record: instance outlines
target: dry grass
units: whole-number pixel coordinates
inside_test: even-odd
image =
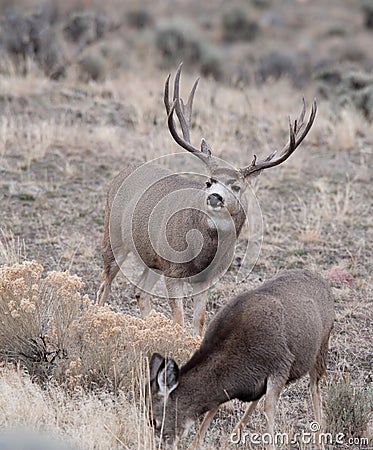
[[[147,429],[143,428],[143,436],[138,436],[139,424],[142,420],[134,403],[130,403],[123,392],[118,394],[114,402],[110,394],[100,393],[87,393],[82,390],[70,394],[64,389],[53,384],[43,389],[38,384],[32,383],[29,376],[20,370],[15,371],[13,368],[3,367],[0,370],[0,406],[1,416],[0,425],[2,429],[24,429],[35,430],[51,436],[55,439],[71,443],[75,448],[90,450],[99,450],[131,448],[135,447],[141,449],[151,448],[143,445]]]
[[[17,237],[10,231],[5,231],[4,229],[0,229],[0,266],[5,265],[10,266],[14,264],[19,263],[24,259],[25,253],[25,244],[23,240],[19,236]]]

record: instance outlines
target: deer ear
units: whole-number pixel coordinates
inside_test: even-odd
[[[208,143],[206,142],[204,138],[202,138],[201,143],[201,152],[205,154],[209,157],[213,156],[212,155],[212,150]]]
[[[164,366],[160,368],[157,377],[157,382],[159,387],[159,391],[161,395],[165,396],[169,395],[172,391],[176,389],[179,383],[179,368],[177,364],[171,357],[167,357],[165,361]]]
[[[157,377],[159,371],[162,365],[164,366],[165,360],[163,356],[158,353],[154,353],[151,358],[149,363],[150,375],[150,382],[152,383]]]
[[[247,182],[252,186],[255,186],[256,182],[258,178],[261,174],[263,172],[262,170],[253,173],[245,177],[244,177]]]

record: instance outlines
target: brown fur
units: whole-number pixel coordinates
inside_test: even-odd
[[[193,283],[201,291],[200,287],[209,286],[211,279],[217,271],[216,266],[211,265],[218,249],[218,230],[209,224],[207,206],[205,202],[199,205],[199,209],[184,209],[176,213],[170,220],[165,231],[167,240],[172,248],[177,251],[183,251],[189,246],[185,238],[190,230],[198,230],[202,236],[203,246],[199,254],[188,262],[178,263],[162,258],[152,246],[149,235],[148,226],[153,208],[162,198],[181,189],[194,188],[208,193],[214,190],[214,185],[218,185],[226,194],[224,198],[225,206],[220,214],[224,220],[229,215],[234,224],[235,230],[228,229],[226,243],[221,239],[225,231],[220,230],[220,246],[227,245],[225,255],[233,255],[235,242],[245,221],[245,215],[239,195],[234,195],[230,189],[233,182],[239,186],[242,193],[247,186],[240,173],[229,168],[219,167],[217,175],[213,170],[210,177],[217,180],[209,189],[202,181],[175,174],[163,167],[155,164],[148,169],[154,177],[165,177],[154,183],[151,188],[143,194],[132,216],[126,216],[126,206],[134,193],[142,192],[144,182],[135,177],[131,187],[132,193],[120,188],[124,181],[134,173],[137,167],[130,167],[122,171],[113,181],[108,192],[105,216],[105,226],[102,244],[102,254],[104,265],[101,285],[97,295],[97,302],[102,305],[109,295],[111,283],[120,269],[115,256],[122,255],[124,260],[129,252],[137,252],[145,266],[144,275],[148,272],[147,268],[156,270],[169,278],[167,286],[174,318],[179,317],[178,323],[183,322],[183,316],[178,304],[173,299],[180,297],[181,287],[177,284],[179,279],[192,277],[201,273],[208,267],[212,269],[195,279]],[[204,306],[194,321],[196,333],[202,333],[204,321]],[[137,297],[141,308],[141,297],[147,297],[144,293],[137,292]],[[205,293],[201,302],[206,303]],[[113,244],[117,249],[113,252]],[[123,217],[126,223],[123,225]],[[145,315],[150,311],[146,310]]]
[[[311,392],[315,410],[316,420],[321,420],[320,399],[318,384],[325,372],[329,335],[333,325],[334,315],[333,299],[330,287],[320,276],[305,270],[291,270],[285,272],[254,290],[240,294],[220,310],[210,323],[200,347],[186,364],[180,370],[167,399],[164,421],[164,434],[172,440],[185,431],[190,423],[204,413],[211,411],[215,413],[220,404],[235,398],[248,402],[255,402],[265,395],[267,404],[265,408],[268,424],[269,432],[273,434],[273,423],[276,402],[281,391],[286,384],[309,373],[311,380]],[[159,379],[167,373],[164,361],[162,366],[158,367],[157,375],[152,376],[153,417],[158,424],[162,419],[163,413],[164,393],[159,387]],[[154,368],[154,360],[162,361],[157,353],[152,359]],[[173,362],[169,359],[167,366],[176,369]],[[212,413],[208,413],[206,423],[211,420]],[[239,424],[238,428],[245,424],[247,417]],[[204,429],[198,433],[198,438],[203,436]]]

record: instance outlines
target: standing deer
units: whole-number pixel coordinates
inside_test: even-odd
[[[187,434],[192,423],[202,414],[207,413],[191,447],[195,448],[203,437],[207,428],[220,405],[232,399],[251,402],[232,434],[236,440],[261,397],[265,396],[264,408],[268,431],[272,442],[269,448],[273,449],[275,412],[279,396],[285,385],[309,373],[310,377],[310,392],[316,421],[321,425],[321,402],[319,382],[326,370],[329,336],[334,322],[334,308],[331,288],[320,276],[305,270],[289,270],[253,290],[240,294],[223,307],[211,321],[200,347],[181,369],[171,357],[164,358],[158,353],[153,354],[150,363],[150,419],[156,430],[161,430],[162,439],[173,444]]]
[[[200,150],[190,143],[190,132],[193,101],[198,79],[194,83],[186,105],[180,97],[179,91],[181,64],[177,71],[174,82],[173,99],[170,99],[170,74],[165,82],[164,99],[168,120],[168,128],[176,143],[199,159],[209,171],[209,177],[202,182],[190,176],[175,173],[157,164],[152,164],[145,177],[155,179],[152,187],[144,192],[143,176],[137,176],[139,166],[126,167],[110,184],[106,204],[104,234],[102,244],[103,271],[101,284],[97,294],[97,302],[100,306],[105,303],[110,292],[112,282],[129,252],[136,253],[145,267],[135,290],[135,295],[142,315],[147,315],[152,307],[150,292],[157,280],[156,271],[164,276],[173,320],[183,326],[184,320],[183,313],[184,281],[191,287],[194,304],[193,326],[195,333],[201,335],[203,329],[208,288],[226,260],[233,255],[235,244],[245,220],[244,201],[244,192],[250,180],[264,170],[281,164],[293,153],[307,135],[314,121],[317,107],[314,101],[308,122],[303,124],[306,110],[304,101],[299,119],[290,124],[290,140],[276,159],[276,151],[260,162],[255,155],[250,165],[239,169],[229,167],[213,155],[206,141],[202,138]],[[197,204],[189,208],[181,207],[165,224],[158,223],[159,235],[155,240],[149,237],[149,226],[154,206],[176,193],[190,189]],[[176,254],[175,258],[162,256],[162,250],[169,247]],[[188,238],[189,232],[197,230],[202,240]],[[174,118],[175,112],[183,135],[178,132]],[[134,205],[133,212],[129,213],[128,204]],[[177,254],[186,256],[178,259]]]

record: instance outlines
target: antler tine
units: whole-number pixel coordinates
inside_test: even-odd
[[[166,109],[167,115],[169,115],[171,107],[171,104],[169,96],[169,85],[171,74],[169,74],[167,78],[165,83],[164,94],[164,104]]]
[[[312,126],[316,115],[317,110],[317,106],[316,99],[313,100],[310,116],[305,128],[299,138],[297,136],[296,145],[296,146],[293,151],[297,148],[304,139],[308,133]],[[300,130],[299,128],[298,132],[298,134]]]
[[[187,119],[189,127],[191,126],[191,120],[193,104],[195,92],[199,82],[199,78],[197,78],[194,83],[191,91],[186,105],[183,105],[184,109],[184,115],[187,115]]]
[[[188,151],[194,154],[198,157],[205,163],[209,165],[211,164],[210,158],[211,154],[210,150],[206,151],[206,145],[201,145],[201,150],[198,149],[191,144],[190,139],[191,118],[194,96],[198,84],[199,78],[194,83],[186,105],[180,97],[180,79],[182,67],[182,62],[179,66],[175,75],[173,97],[172,103],[170,99],[170,74],[166,79],[164,91],[164,102],[168,118],[168,125],[170,132],[176,143]],[[174,119],[174,113],[175,111],[179,121],[183,137],[180,136],[176,128],[176,125]]]
[[[296,135],[303,127],[304,125],[304,119],[306,111],[306,105],[304,97],[302,99],[303,103],[303,107],[301,112],[297,120],[295,120],[294,125],[294,131]]]
[[[194,83],[192,89],[188,98],[187,104],[185,104],[180,96],[180,78],[181,74],[182,64],[180,64],[176,73],[174,83],[174,93],[173,100],[177,101],[175,109],[178,118],[180,123],[183,134],[185,140],[190,143],[190,132],[192,111],[194,96],[199,81],[199,77]]]
[[[182,99],[180,97],[180,79],[182,66],[182,62],[178,68],[175,76],[174,85],[174,92],[173,99],[176,103],[175,110],[180,123],[184,139],[190,144],[190,124],[185,116],[185,106]]]
[[[299,136],[299,134],[304,125],[304,120],[306,109],[305,102],[303,98],[303,107],[298,120],[295,120],[293,126],[289,117],[289,143],[285,146],[277,159],[272,158],[276,155],[272,153],[272,154],[264,160],[257,163],[255,157],[250,165],[240,170],[244,177],[248,176],[253,173],[278,165],[285,161],[296,149],[304,139],[313,125],[317,110],[317,106],[316,99],[314,99],[309,119],[303,131]]]
[[[176,130],[175,124],[173,118],[173,114],[175,110],[177,104],[177,100],[174,100],[168,114],[168,125],[170,132],[176,143],[188,151],[197,155],[202,154],[198,149],[193,146],[188,142],[184,139],[180,137]]]

